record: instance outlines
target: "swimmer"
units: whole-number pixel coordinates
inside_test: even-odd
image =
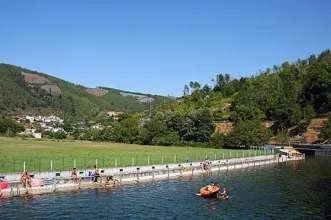
[[[227,188],[223,188],[223,193],[222,194],[224,199],[226,199],[230,198],[230,197],[226,189]]]

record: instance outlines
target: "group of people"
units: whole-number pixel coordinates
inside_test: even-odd
[[[220,189],[216,195],[217,195],[217,198],[229,199],[230,197],[228,193],[226,188],[224,186],[222,193]],[[215,190],[215,186],[218,190],[220,188],[212,182],[210,182],[212,183],[203,188],[207,191],[213,192]],[[196,194],[199,195],[201,194]]]
[[[99,170],[96,165],[94,166],[95,170],[94,171],[92,180],[93,182],[101,184],[102,183],[102,179]],[[108,176],[106,179],[105,183],[105,187],[108,188],[111,186],[111,183],[115,185],[117,181],[118,182],[120,182],[112,177],[114,176]],[[72,178],[74,183],[78,183],[78,177],[76,168],[73,168],[71,175]]]

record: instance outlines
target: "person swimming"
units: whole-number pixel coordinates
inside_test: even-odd
[[[223,188],[223,192],[219,191],[217,195],[217,198],[221,198],[226,199],[230,198],[230,197],[226,189],[227,188]]]
[[[222,194],[224,199],[226,199],[230,198],[230,197],[226,189],[227,188],[223,188],[223,193]]]
[[[109,175],[106,179],[105,183],[105,187],[108,188],[110,187],[110,178]]]

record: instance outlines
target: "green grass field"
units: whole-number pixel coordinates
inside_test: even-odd
[[[79,169],[92,169],[97,162],[98,167],[104,167],[127,166],[137,165],[177,163],[186,162],[188,156],[189,162],[198,161],[203,161],[207,156],[211,159],[217,159],[230,158],[266,154],[269,152],[263,151],[237,150],[214,149],[208,148],[174,147],[146,146],[115,143],[102,143],[83,141],[67,141],[39,140],[35,139],[23,140],[19,138],[0,138],[0,173],[13,172],[22,172],[25,163],[27,170],[34,171],[57,170],[70,170],[74,165]]]

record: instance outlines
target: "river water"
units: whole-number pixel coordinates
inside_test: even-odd
[[[179,179],[165,180],[155,182],[141,183],[130,185],[121,185],[112,190],[96,189],[47,194],[0,200],[0,219],[129,219],[331,219],[331,160],[327,158],[308,158],[303,162],[290,162],[286,164],[276,164],[226,171],[214,172],[212,176],[196,176]],[[195,195],[201,187],[210,183],[215,182],[222,187],[227,187],[231,198],[227,200],[219,199],[204,199]]]

